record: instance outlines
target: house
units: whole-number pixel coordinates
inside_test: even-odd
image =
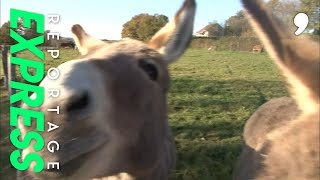
[[[63,37],[61,37],[59,41],[59,43],[60,47],[69,48],[75,48],[75,43],[73,38]]]
[[[51,39],[51,43],[50,41],[51,46],[56,47],[71,48],[75,48],[75,43],[73,39],[74,38],[65,37],[61,37],[60,35],[59,40],[55,39]]]
[[[196,37],[209,37],[209,31],[208,30],[210,25],[207,25],[207,26],[198,31],[193,35]]]
[[[194,36],[197,37],[220,37],[224,35],[224,30],[222,26],[220,24],[216,23],[210,23],[210,24],[206,26],[200,30],[195,33]]]

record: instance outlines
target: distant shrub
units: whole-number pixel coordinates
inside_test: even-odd
[[[252,37],[247,37],[229,36],[225,36],[220,38],[214,37],[209,38],[207,37],[194,37],[190,46],[190,47],[195,48],[200,48],[209,49],[217,51],[252,51],[253,46],[261,44],[260,40],[258,38]],[[314,40],[319,42],[320,40],[320,35],[310,35],[310,37]]]
[[[251,51],[253,46],[259,44],[261,44],[258,38],[252,37],[233,37],[227,36],[229,37],[215,38],[193,38],[191,45],[192,48],[203,48],[207,49],[211,47],[211,49],[213,49],[217,51]]]

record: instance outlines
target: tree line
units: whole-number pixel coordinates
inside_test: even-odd
[[[266,6],[273,15],[293,28],[294,27],[293,20],[294,16],[299,12],[306,13],[309,17],[309,25],[307,30],[313,30],[312,34],[320,35],[320,26],[319,22],[320,14],[320,9],[319,0],[269,0],[266,4]],[[139,14],[135,16],[123,25],[123,28],[121,34],[122,38],[131,38],[144,41],[148,40],[162,27],[168,22],[168,17],[158,14],[152,15],[143,13],[145,14]],[[229,18],[224,23],[219,23],[216,21],[209,22],[206,29],[211,37],[233,36],[240,37],[254,37],[255,34],[245,17],[245,12],[242,10]],[[12,44],[16,43],[10,36],[10,22],[5,22],[0,29],[0,44]],[[21,20],[17,29],[13,29],[26,39],[31,39],[38,36],[35,29],[36,25],[34,21],[31,24],[31,29],[22,28],[22,20]],[[45,45],[49,45],[53,43],[45,37]],[[47,30],[44,35],[45,36],[51,31]]]
[[[282,23],[286,24],[290,28],[294,29],[295,27],[293,20],[296,14],[300,12],[308,14],[309,19],[309,23],[307,31],[308,31],[315,35],[320,35],[320,27],[319,23],[320,15],[320,9],[319,0],[271,0],[266,3],[266,7],[271,14],[279,19]],[[234,15],[229,18],[223,23],[219,23],[215,21],[209,23],[206,28],[209,32],[210,36],[215,37],[227,36],[246,37],[254,37],[255,34],[245,17],[245,14],[243,10],[241,10]]]
[[[266,8],[270,11],[273,16],[275,16],[290,28],[295,28],[293,21],[295,15],[300,12],[306,13],[309,17],[309,25],[307,31],[313,30],[312,34],[320,35],[319,27],[320,9],[319,0],[269,0],[266,4]],[[127,37],[145,41],[147,40],[156,32],[168,22],[168,18],[163,15],[158,15],[140,14],[133,17],[133,18],[123,25],[122,38],[126,38]],[[243,9],[234,15],[230,17],[223,23],[219,23],[216,21],[209,22],[205,28],[208,32],[210,37],[220,37],[224,36],[243,37],[255,37],[255,34],[247,20]]]
[[[18,22],[18,27],[15,29],[11,29],[14,31],[18,33],[18,34],[26,39],[32,39],[39,36],[39,35],[36,31],[36,21],[32,20],[31,23],[31,27],[29,28],[24,28],[22,24],[23,24],[23,20],[21,18]],[[10,21],[8,21],[3,24],[0,29],[0,44],[9,45],[11,45],[17,43],[15,40],[10,37]],[[46,38],[45,38],[44,45],[50,45],[51,43],[51,41]],[[48,37],[47,36],[47,35],[50,31],[51,30],[46,30],[44,33],[44,37]]]

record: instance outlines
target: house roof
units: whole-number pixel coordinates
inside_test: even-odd
[[[205,26],[205,27],[195,33],[199,34],[203,34],[207,32],[207,30],[208,32],[210,28],[216,27],[221,28],[221,26],[217,23],[212,23],[214,24],[209,24]]]
[[[210,29],[211,24],[210,24],[206,26],[200,30],[195,33],[202,34],[204,34],[207,30],[208,32],[209,27]]]

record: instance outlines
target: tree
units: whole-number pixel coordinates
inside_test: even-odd
[[[31,23],[31,28],[25,28],[22,26],[23,22],[23,21],[21,18],[18,22],[18,28],[12,29],[26,39],[28,40],[36,37],[40,35],[40,34],[36,32],[36,23],[33,19]],[[0,29],[0,42],[6,44],[11,45],[16,43],[16,41],[10,37],[10,21],[4,23]]]
[[[269,0],[266,5],[268,10],[270,11],[272,15],[276,17],[281,21],[287,25],[292,28],[295,27],[293,21],[293,20],[295,16],[299,11],[300,4],[300,0]]]
[[[126,38],[127,37],[132,38],[143,41],[147,41],[148,40],[159,30],[167,23],[168,23],[168,17],[167,17],[163,15],[158,15],[140,14],[135,16],[130,20],[123,25],[122,34],[121,32],[122,38]]]
[[[232,16],[227,20],[226,19],[225,26],[225,33],[223,33],[227,36],[240,36],[243,34],[249,34],[247,33],[253,34],[252,31],[251,27],[245,16],[243,11],[242,10],[238,12],[237,11],[236,15]]]
[[[24,38],[28,39],[32,39],[36,37],[40,36],[40,34],[36,32],[36,22],[35,20],[31,20],[31,27],[29,28],[23,28],[23,34]]]
[[[300,12],[303,12],[307,14],[309,18],[309,24],[308,28],[313,29],[315,34],[320,34],[320,26],[319,22],[320,16],[320,7],[319,0],[300,0],[301,2],[300,8]]]
[[[0,31],[0,43],[3,44],[10,44],[8,45],[14,44],[14,40],[10,37],[10,23],[9,21],[5,23],[4,23],[1,28]]]

